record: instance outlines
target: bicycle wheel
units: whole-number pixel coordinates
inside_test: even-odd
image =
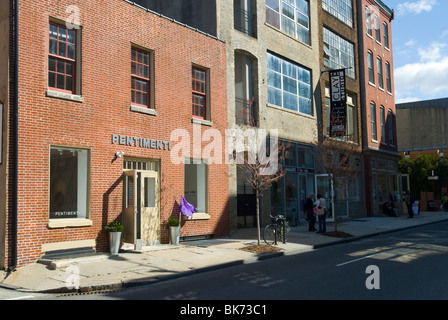
[[[283,240],[286,242],[284,243],[286,243],[288,239],[288,235],[290,231],[290,227],[288,223],[289,222],[285,222],[284,228],[283,230],[283,225],[280,225],[279,228],[280,228],[278,237],[277,241],[283,242]],[[284,240],[283,238],[283,233],[285,230],[285,234]]]
[[[267,225],[264,230],[263,234],[263,238],[266,244],[271,245],[275,243],[275,233],[276,231],[274,226],[272,225]]]

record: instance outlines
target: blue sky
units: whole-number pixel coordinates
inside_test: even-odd
[[[395,13],[395,19],[392,23],[392,32],[394,59],[395,91],[396,103],[443,98],[448,98],[448,0],[383,0]]]

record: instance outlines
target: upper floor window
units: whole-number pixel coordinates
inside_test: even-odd
[[[208,87],[207,74],[207,70],[197,67],[193,66],[192,69],[192,113],[193,117],[202,119],[206,119],[207,115],[207,105],[208,101],[207,97]]]
[[[375,141],[377,141],[377,124],[376,109],[376,105],[372,100],[370,103],[370,114],[371,120],[370,118],[371,124],[371,139]]]
[[[351,27],[353,26],[353,9],[352,0],[322,0],[322,8],[343,22]]]
[[[377,63],[378,81],[378,87],[382,89],[384,89],[383,73],[382,60],[380,57],[377,57]]]
[[[376,15],[374,15],[374,19],[375,33],[375,38],[377,42],[381,43],[381,38],[380,25],[380,21],[378,16]]]
[[[383,33],[384,43],[384,47],[389,49],[389,31],[388,24],[385,22],[383,22]]]
[[[391,67],[389,63],[390,62],[386,62],[385,66],[386,70],[386,88],[388,93],[392,93],[392,89],[391,74]]]
[[[347,98],[346,111],[347,114],[346,119],[346,136],[335,138],[344,141],[358,142],[358,125],[357,118],[356,97],[352,93],[347,93],[346,100]],[[325,101],[326,125],[326,134],[331,137],[331,113],[330,92],[330,88],[326,86],[325,91]]]
[[[256,0],[234,0],[234,28],[252,37],[256,37],[256,24],[257,20],[256,19],[257,15],[255,14],[256,10]]]
[[[368,6],[365,8],[366,20],[366,26],[367,34],[370,36],[372,36],[372,28],[371,11],[369,7]]]
[[[328,67],[334,69],[338,69],[347,68],[346,73],[348,77],[355,78],[355,64],[354,45],[348,41],[328,29],[324,28],[323,30],[324,52],[327,53],[324,59],[324,64]]]
[[[77,53],[77,34],[78,30],[74,29],[69,29],[62,25],[50,21],[49,37],[48,87],[69,93],[76,93],[76,87]]]
[[[146,107],[150,106],[149,100],[150,94],[150,53],[136,48],[132,48],[131,53],[131,89],[132,103],[137,105]]]
[[[309,0],[266,0],[266,22],[295,38],[307,44],[310,44],[310,27],[309,4]]]
[[[368,51],[368,69],[369,83],[374,84],[375,84],[374,67],[373,53],[370,51]]]
[[[386,131],[385,124],[386,126],[385,111],[384,106],[380,106],[380,118],[381,136],[381,142],[382,144],[386,144]]]
[[[268,103],[276,106],[310,115],[313,115],[312,101],[311,74],[310,70],[304,68],[294,63],[268,52],[267,60],[268,70]]]

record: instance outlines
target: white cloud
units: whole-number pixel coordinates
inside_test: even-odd
[[[430,99],[440,96],[448,96],[448,56],[444,50],[447,46],[447,44],[435,42],[430,46],[425,48],[419,48],[418,53],[420,58],[419,62],[408,64],[394,69],[396,102],[405,102],[423,100],[423,98]],[[422,98],[416,98],[419,94]]]
[[[431,99],[439,95],[448,96],[448,56],[435,60],[409,64],[394,70],[395,80],[396,100],[399,101],[406,100],[419,94],[423,97]],[[422,100],[422,98],[418,98],[417,100]]]
[[[414,40],[410,40],[406,42],[405,45],[407,47],[414,47],[416,43],[416,41]]]
[[[419,1],[409,2],[405,2],[401,4],[398,4],[397,10],[399,14],[403,15],[404,14],[408,13],[419,14],[423,12],[424,11],[428,12],[432,10],[433,6],[438,2],[435,0],[417,0]]]
[[[442,58],[442,49],[446,47],[446,44],[442,43],[434,42],[430,47],[426,48],[419,48],[418,51],[421,61],[436,61]]]

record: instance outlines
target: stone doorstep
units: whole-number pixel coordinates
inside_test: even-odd
[[[62,259],[39,259],[37,262],[48,266],[50,270],[55,270],[67,267],[71,265],[83,263],[100,261],[108,259],[112,255],[108,254],[98,254],[96,255],[76,258]]]

